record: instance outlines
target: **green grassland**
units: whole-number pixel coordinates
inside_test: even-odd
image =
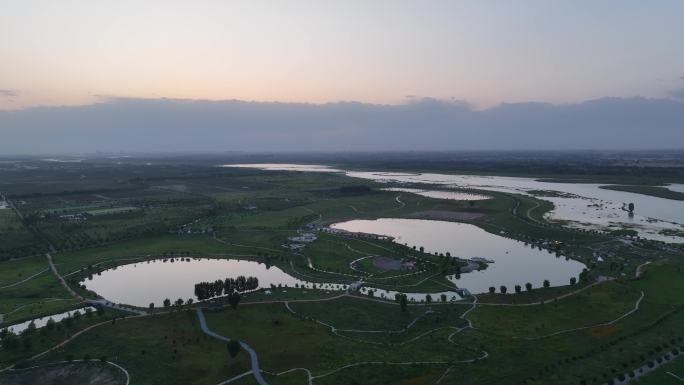
[[[206,257],[247,259],[276,266],[289,274],[311,282],[349,284],[364,277],[368,286],[406,292],[437,292],[454,288],[445,276],[454,273],[464,263],[389,241],[317,233],[318,239],[298,251],[283,247],[292,236],[316,226],[354,219],[423,218],[440,212],[446,220],[469,222],[487,231],[539,246],[544,239],[563,242],[558,253],[585,263],[590,269],[587,282],[514,294],[483,295],[454,303],[409,303],[404,312],[396,300],[358,295],[343,296],[326,285],[316,289],[278,288],[246,294],[237,308],[205,312],[209,328],[222,335],[245,341],[257,351],[265,377],[270,384],[308,384],[308,375],[301,369],[278,375],[295,367],[309,370],[316,385],[327,384],[466,384],[601,384],[657,356],[659,352],[684,338],[684,275],[679,251],[643,241],[631,246],[609,234],[571,229],[544,219],[553,205],[542,198],[486,191],[493,198],[474,203],[429,198],[409,193],[380,190],[388,186],[332,173],[292,173],[173,164],[145,165],[83,164],[50,164],[24,173],[4,174],[0,188],[15,203],[26,220],[21,221],[14,210],[0,210],[0,240],[11,239],[11,243],[0,243],[0,256],[27,257],[0,262],[0,311],[8,324],[81,306],[48,268],[44,252],[51,248],[57,271],[79,295],[92,299],[98,294],[79,289],[78,282],[105,269],[150,258]],[[158,309],[151,315],[121,319],[126,313],[113,309],[19,338],[19,346],[0,349],[0,369],[13,364],[24,365],[29,358],[52,347],[91,325],[99,325],[30,363],[56,363],[67,358],[105,357],[128,369],[133,384],[215,384],[250,370],[246,351],[230,360],[225,343],[202,333],[194,308],[179,310]],[[372,263],[377,256],[395,259],[416,258],[420,267],[416,273],[381,270]],[[638,383],[668,383],[674,379],[660,369]],[[67,221],[59,215],[85,212],[86,220]],[[640,279],[633,278],[635,267],[651,260]],[[596,262],[591,253],[598,250],[609,255],[603,263]],[[665,366],[681,372],[681,359]],[[255,384],[251,375],[233,383]],[[614,279],[591,286],[600,275]],[[225,297],[211,303],[226,305]]]
[[[586,290],[575,295],[558,300],[552,300],[543,304],[528,306],[481,306],[471,313],[470,318],[480,329],[500,335],[523,338],[533,338],[547,335],[558,331],[570,329],[612,321],[633,309],[636,302],[640,297],[640,292],[631,285],[620,282],[608,282]],[[580,313],[583,317],[577,317]]]
[[[44,250],[32,233],[24,226],[14,210],[9,209],[0,209],[0,261],[8,259],[17,258],[38,254]]]
[[[65,347],[54,352],[44,358],[44,362],[63,360],[70,355],[78,358],[88,355],[93,358],[106,357],[114,360],[128,370],[131,376],[131,383],[158,384],[186,384],[190,383],[215,384],[249,369],[249,362],[244,352],[234,360],[230,360],[225,343],[207,336],[200,331],[195,311],[184,311],[158,316],[117,320],[115,324],[107,324],[94,329]]]
[[[290,302],[294,315],[282,304],[242,304],[237,309],[206,313],[209,327],[217,333],[246,341],[258,352],[262,368],[269,373],[278,373],[294,368],[307,368],[315,377],[316,384],[354,383],[419,382],[426,379],[435,380],[451,367],[444,380],[448,384],[578,384],[583,380],[589,384],[598,384],[650,359],[670,340],[682,337],[681,323],[684,319],[681,309],[683,299],[671,302],[684,287],[681,273],[665,264],[650,267],[642,279],[607,283],[587,289],[587,296],[594,309],[611,301],[616,303],[586,323],[601,322],[619,315],[632,306],[635,298],[622,292],[645,291],[641,309],[609,326],[595,326],[548,337],[540,337],[541,332],[521,321],[526,315],[513,314],[516,310],[534,312],[531,318],[543,319],[549,331],[577,327],[581,298],[566,298],[541,310],[508,308],[497,318],[486,305],[465,316],[474,323],[474,328],[453,334],[463,324],[458,320],[468,305],[434,305],[430,316],[414,324],[418,331],[394,335],[382,333],[369,337],[353,332],[334,332],[320,321],[340,329],[377,330],[397,330],[427,311],[427,306],[410,306],[403,313],[398,305],[377,303],[362,299],[344,298],[323,302]],[[200,334],[195,312],[183,310],[169,314],[119,321],[114,325],[103,325],[43,359],[46,363],[61,359],[67,355],[116,356],[139,383],[183,383],[199,372],[207,379],[196,383],[212,384],[249,370],[244,351],[234,361],[229,360],[223,343]],[[307,382],[303,372],[279,376],[265,375],[272,384],[299,384]],[[473,363],[458,363],[478,355],[484,348],[490,357]],[[521,328],[521,336],[503,332],[517,322]],[[516,318],[503,324],[487,323],[490,315],[493,319]],[[391,363],[416,362],[395,369]],[[371,363],[344,368],[362,362]],[[249,378],[237,383],[251,383]]]

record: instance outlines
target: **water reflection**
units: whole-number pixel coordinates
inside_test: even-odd
[[[383,182],[438,184],[448,188],[468,188],[530,195],[539,191],[561,192],[563,196],[543,196],[539,198],[555,203],[555,209],[547,214],[549,219],[563,221],[567,226],[586,229],[615,230],[625,228],[633,229],[644,238],[673,242],[684,242],[684,237],[663,234],[667,230],[684,230],[684,202],[634,193],[612,190],[602,189],[600,184],[571,183],[558,183],[529,178],[497,176],[459,175],[428,173],[407,173],[372,171],[346,171],[347,176]],[[329,171],[339,172],[340,170],[318,165],[274,164],[237,164],[226,167],[248,167],[268,170]],[[622,206],[631,202],[636,206],[635,215],[631,216]],[[667,187],[674,191],[684,191],[684,184],[672,184]]]
[[[454,257],[469,258],[480,257],[495,261],[485,270],[475,271],[450,278],[461,288],[466,288],[474,293],[486,292],[490,286],[496,287],[498,292],[499,286],[506,285],[511,293],[515,285],[523,286],[528,282],[539,288],[544,280],[549,280],[552,286],[567,285],[571,277],[577,277],[584,267],[582,263],[552,254],[547,251],[534,248],[518,241],[489,233],[476,226],[463,223],[410,219],[394,219],[386,218],[376,220],[355,220],[335,224],[330,227],[349,231],[388,235],[394,237],[396,242],[410,246],[424,247],[426,252],[450,253]]]
[[[174,301],[179,298],[185,300],[190,299],[197,300],[194,294],[194,287],[196,283],[236,277],[241,275],[257,277],[259,281],[259,288],[269,289],[273,287],[290,288],[297,287],[311,289],[316,288],[320,290],[344,292],[348,284],[332,283],[316,283],[304,281],[291,276],[279,268],[252,261],[229,259],[195,258],[177,258],[165,260],[151,260],[139,263],[125,265],[104,271],[102,273],[82,282],[85,286],[111,302],[146,307],[153,302],[158,308],[166,298]],[[367,287],[362,293],[372,288],[375,297],[393,299],[397,292]],[[425,300],[426,293],[406,293],[410,300],[419,302]],[[456,292],[444,292],[450,299]],[[431,293],[433,298],[440,297],[441,293]]]
[[[93,307],[86,307],[74,310],[52,315],[38,318],[9,326],[4,328],[16,334],[20,334],[28,328],[32,321],[37,329],[41,328],[47,325],[48,321],[51,319],[56,322],[58,322],[69,317],[73,317],[77,313],[82,315],[88,312],[94,312],[96,309]]]
[[[381,190],[387,191],[406,192],[415,194],[427,197],[441,199],[459,200],[468,201],[474,201],[490,199],[492,197],[480,194],[456,191],[429,190],[425,190],[410,188],[385,188]]]

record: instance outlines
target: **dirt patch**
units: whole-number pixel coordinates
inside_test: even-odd
[[[396,259],[385,257],[375,257],[373,260],[373,265],[378,268],[382,270],[401,270],[402,266],[401,261]]]
[[[480,212],[464,211],[438,210],[428,210],[412,213],[408,218],[423,219],[437,220],[448,221],[463,221],[474,220],[482,217],[486,214]]]
[[[153,186],[153,188],[164,190],[167,190],[177,192],[185,193],[190,191],[188,187],[184,184],[178,184],[174,185]]]
[[[609,338],[609,337],[616,332],[615,327],[612,325],[605,325],[603,326],[599,326],[589,329],[589,333],[593,338],[601,340]]]
[[[0,374],[0,385],[33,385],[37,384],[46,385],[76,384],[83,385],[120,385],[125,384],[125,375],[118,369],[109,364],[96,362],[90,362],[86,363],[71,363],[48,365],[42,367],[11,371]]]

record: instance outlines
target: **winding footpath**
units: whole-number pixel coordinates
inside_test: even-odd
[[[48,271],[50,269],[48,268],[45,269],[39,272],[20,281],[4,286],[0,287],[0,289],[5,289],[17,286],[30,280]]]
[[[46,253],[47,261],[48,259],[49,266],[52,272],[58,279],[64,288],[74,297],[82,301],[86,300],[71,288],[57,270],[54,264],[52,256],[50,253]]]
[[[255,380],[261,385],[268,385],[268,382],[266,382],[261,373],[261,370],[259,366],[258,357],[256,351],[247,344],[245,342],[239,341],[242,348],[248,352],[250,356],[251,364],[252,369],[251,372],[254,376]],[[217,339],[227,342],[231,342],[231,339],[218,334],[212,331],[208,328],[204,314],[202,308],[198,307],[197,309],[197,313],[200,324],[201,330],[206,334]],[[229,380],[232,381],[233,379]]]
[[[639,310],[640,304],[645,297],[645,293],[641,290],[641,295],[637,300],[633,308],[624,314],[615,319],[607,322],[581,327],[563,330],[548,334],[537,337],[529,337],[524,339],[531,340],[535,340],[542,339],[559,335],[572,332],[598,327],[611,325],[634,313]]]

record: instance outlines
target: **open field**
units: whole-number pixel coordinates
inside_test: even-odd
[[[235,311],[226,296],[203,302],[131,311],[103,307],[102,312],[16,337],[0,349],[0,369],[104,357],[128,370],[132,384],[216,384],[251,370],[246,351],[230,359],[225,342],[203,333],[195,309],[203,307],[209,329],[220,335],[244,341],[257,352],[265,380],[270,384],[469,384],[602,384],[643,364],[681,342],[684,319],[684,279],[679,248],[654,242],[625,240],[621,235],[568,229],[561,223],[549,223],[544,216],[554,206],[540,193],[536,197],[500,192],[485,192],[491,199],[474,202],[436,199],[405,192],[380,190],[389,185],[332,174],[273,172],[200,166],[161,165],[144,168],[112,165],[66,164],[5,178],[0,185],[26,219],[22,222],[13,209],[0,210],[0,230],[29,248],[0,263],[0,309],[5,325],[80,307],[82,301],[69,292],[51,270],[44,252],[51,249],[56,271],[77,295],[92,300],[102,294],[79,288],[81,280],[95,279],[118,266],[148,260],[204,257],[255,261],[317,287],[272,285],[244,294]],[[422,251],[419,245],[322,231],[330,224],[355,219],[399,218],[436,219],[470,223],[490,233],[543,249],[545,240],[557,240],[559,255],[585,263],[588,270],[584,281],[543,289],[538,281],[530,291],[465,296],[456,303],[434,295],[429,303],[408,301],[404,310],[397,299],[331,289],[338,284],[345,288],[362,280],[366,286],[404,293],[434,293],[456,289],[448,278],[470,263],[443,255],[448,250]],[[680,359],[638,381],[648,384],[675,379],[664,371],[680,371]],[[314,233],[317,239],[292,249],[289,237]],[[254,376],[246,375],[231,383],[255,384]],[[402,270],[401,261],[415,261],[415,270]],[[238,272],[221,271],[218,276],[235,278]],[[59,217],[83,213],[83,218]],[[66,340],[57,350],[45,351]]]

